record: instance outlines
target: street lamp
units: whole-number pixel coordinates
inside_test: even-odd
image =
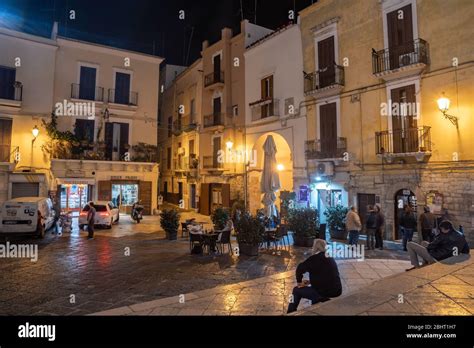
[[[438,107],[439,109],[442,113],[444,117],[457,127],[458,127],[458,118],[455,116],[447,114],[448,109],[449,111],[450,103],[450,99],[444,96],[444,92],[442,96],[442,97],[437,100]]]
[[[283,164],[277,164],[277,170],[281,172],[282,171],[285,169]]]
[[[33,129],[32,128],[32,132],[34,139],[35,141],[36,139],[37,138],[39,134],[39,130],[37,126],[35,125]]]

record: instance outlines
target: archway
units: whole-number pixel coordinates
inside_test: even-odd
[[[395,193],[394,206],[394,227],[395,225],[394,238],[396,240],[402,238],[399,227],[399,220],[404,209],[405,205],[410,205],[416,214],[417,202],[416,195],[412,191],[408,189],[401,189]]]
[[[277,195],[276,205],[280,211],[280,203],[279,196],[281,191],[293,191],[293,162],[291,149],[286,139],[281,134],[274,132],[268,132],[258,137],[252,147],[251,162],[248,173],[248,202],[249,210],[253,215],[259,209],[263,207],[261,202],[262,196],[260,189],[260,182],[263,168],[264,158],[263,144],[269,135],[272,135],[277,148],[276,159],[279,170],[281,188]]]

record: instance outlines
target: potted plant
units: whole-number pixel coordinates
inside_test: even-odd
[[[317,209],[311,208],[290,208],[288,211],[288,215],[287,219],[288,225],[288,229],[293,232],[294,245],[297,246],[308,247],[312,247],[314,240],[319,236],[318,230],[319,222]]]
[[[257,256],[259,244],[263,241],[263,235],[265,231],[264,226],[258,218],[253,216],[249,212],[244,212],[237,221],[235,226],[237,234],[237,239],[239,247],[239,253],[244,255],[253,256]]]
[[[211,215],[211,219],[213,223],[216,230],[220,230],[224,229],[229,218],[229,213],[226,209],[219,207],[214,210]]]
[[[349,209],[340,205],[333,207],[328,207],[324,213],[329,227],[331,238],[336,239],[345,240],[347,237],[347,232],[345,226],[345,218],[349,210]]]
[[[164,230],[166,232],[166,236],[168,240],[177,240],[178,229],[180,220],[180,215],[178,211],[174,209],[164,209],[160,214],[160,222],[161,226]]]

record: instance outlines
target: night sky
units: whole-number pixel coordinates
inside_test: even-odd
[[[298,12],[316,0],[108,0],[0,0],[0,26],[43,36],[50,36],[53,21],[59,21],[60,35],[165,57],[169,64],[189,65],[199,57],[203,39],[212,42],[219,40],[221,27],[226,26],[239,31],[242,15],[240,8],[242,2],[243,17],[255,23],[255,1],[257,1],[257,24],[273,29],[288,23],[288,11],[294,9]],[[185,11],[185,20],[180,20],[178,17],[180,9]],[[76,15],[74,20],[69,19],[69,10],[74,10]]]

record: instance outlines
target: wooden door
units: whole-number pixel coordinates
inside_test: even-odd
[[[274,115],[273,90],[274,89],[273,84],[273,75],[271,75],[261,80],[261,99],[264,100],[270,99],[273,101],[272,102],[261,106],[261,118],[265,118]]]
[[[335,83],[335,57],[334,36],[333,36],[318,42],[318,58],[319,80],[319,88],[323,88],[331,85]]]
[[[200,214],[206,215],[210,215],[210,184],[206,183],[202,183],[201,185],[200,200]]]
[[[139,184],[139,199],[144,208],[144,214],[146,215],[150,215],[152,211],[152,182],[146,181],[140,181]]]
[[[98,184],[98,200],[101,201],[111,201],[112,197],[111,196],[111,190],[112,186],[111,181],[99,181]]]
[[[375,194],[360,194],[360,192],[357,196],[358,204],[358,210],[359,216],[361,220],[362,226],[365,227],[366,217],[368,213],[367,206],[370,205],[374,206],[375,204]]]
[[[414,58],[412,53],[414,50],[413,37],[412,9],[411,4],[408,5],[387,14],[388,44],[389,51],[390,69],[395,69],[400,67],[400,59],[405,59],[401,56],[408,54],[410,59]]]
[[[414,152],[418,151],[418,137],[416,113],[416,102],[415,85],[409,85],[391,90],[392,106],[392,113],[391,117],[392,121],[392,137],[393,153]]]
[[[219,152],[221,149],[221,137],[215,137],[213,140],[213,168],[218,168],[220,167],[219,158]]]
[[[214,124],[212,125],[218,125],[220,124],[221,114],[221,99],[219,96],[218,98],[214,98],[213,107],[213,120]]]
[[[331,104],[320,105],[320,131],[321,151],[325,156],[330,157],[336,155],[337,149],[337,114],[336,103],[329,103]]]
[[[214,80],[215,82],[219,82],[220,81],[221,65],[221,59],[220,55],[216,55],[213,59],[214,71]]]
[[[230,184],[222,184],[221,194],[222,196],[222,206],[225,208],[230,208],[231,204],[230,203]]]

